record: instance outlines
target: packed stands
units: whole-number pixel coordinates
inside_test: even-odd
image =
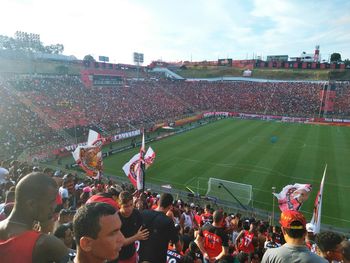
[[[28,148],[49,144],[53,147],[63,146],[75,140],[74,133],[79,136],[86,135],[89,127],[96,127],[104,134],[129,130],[135,127],[150,127],[160,122],[172,122],[182,117],[206,111],[226,111],[258,114],[303,117],[318,117],[320,106],[320,92],[324,87],[324,83],[301,82],[262,82],[240,81],[175,81],[149,77],[141,81],[127,79],[118,86],[96,86],[88,87],[84,86],[80,76],[48,75],[25,75],[5,74],[0,77],[0,111],[3,117],[0,124],[0,144],[5,148],[7,156],[15,155]],[[349,103],[350,84],[346,82],[336,86],[336,97],[334,103],[334,116],[349,117]]]

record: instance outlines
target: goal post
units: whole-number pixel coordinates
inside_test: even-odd
[[[237,203],[241,205],[248,205],[251,203],[253,196],[252,189],[252,185],[244,184],[231,181],[214,178],[209,178],[208,183],[208,188],[206,196],[214,197],[221,200],[228,202]]]

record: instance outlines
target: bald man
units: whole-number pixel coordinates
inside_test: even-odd
[[[27,175],[20,180],[16,187],[15,194],[15,204],[11,213],[7,219],[0,222],[0,249],[1,261],[14,263],[49,262],[53,261],[58,262],[69,252],[62,241],[53,235],[49,235],[33,230],[33,225],[38,222],[44,226],[52,219],[56,203],[56,197],[58,192],[56,182],[51,178],[44,174],[35,172]]]

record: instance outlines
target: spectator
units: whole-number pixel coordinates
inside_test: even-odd
[[[11,211],[14,205],[15,197],[15,192],[13,191],[9,191],[6,193],[5,202],[1,204],[0,205],[0,221],[4,220],[9,214],[8,212],[12,212]],[[5,211],[9,209],[11,210],[7,211]]]
[[[205,207],[204,212],[201,216],[201,221],[200,226],[202,226],[207,223],[212,224],[213,222],[213,217],[211,209],[210,204],[206,204]]]
[[[240,232],[235,241],[236,246],[237,250],[241,252],[241,251],[247,254],[248,254],[251,258],[256,246],[254,245],[258,243],[258,239],[255,230],[255,222],[250,222],[250,220],[246,219],[243,224],[243,230]]]
[[[69,252],[68,253],[61,261],[61,263],[65,263],[70,262],[68,261],[76,256],[76,251],[72,249],[73,243],[74,242],[73,238],[72,225],[70,224],[61,224],[54,232],[54,236],[55,236],[60,239],[64,243],[67,248]]]
[[[160,197],[158,209],[154,210],[143,210],[142,215],[144,226],[149,230],[150,234],[149,239],[141,241],[139,253],[140,257],[140,262],[162,263],[166,263],[166,258],[168,245],[170,240],[176,245],[176,250],[181,251],[181,246],[177,232],[177,231],[173,222],[170,218],[166,216],[167,211],[171,208],[173,200],[172,194],[164,193]]]
[[[61,239],[68,249],[71,249],[73,244],[73,239],[72,230],[69,223],[68,225],[67,223],[61,225],[55,230],[53,234],[58,238]]]
[[[142,218],[140,212],[134,208],[133,201],[133,197],[130,193],[126,191],[122,191],[119,195],[119,203],[120,209],[118,213],[122,223],[121,231],[125,237],[125,241],[121,251],[120,252],[118,260],[118,263],[136,263],[138,258],[136,252],[135,241],[143,240],[147,239],[149,235],[149,231],[143,228],[142,223]]]
[[[349,240],[345,240],[341,242],[342,249],[343,263],[350,263],[350,242]]]
[[[276,243],[276,233],[272,233],[271,238],[269,241],[267,236],[267,239],[264,244],[264,249],[267,250],[265,249],[277,248],[281,246],[281,244],[280,243]]]
[[[58,217],[56,223],[55,221],[54,230],[55,230],[61,225],[66,224],[72,222],[73,217],[76,211],[74,210],[65,209],[61,209],[59,212]]]
[[[93,203],[83,206],[78,209],[73,221],[73,230],[77,246],[77,254],[75,259],[75,263],[83,263],[88,262],[101,263],[107,260],[113,260],[117,258],[124,243],[125,239],[120,230],[121,228],[121,222],[119,217],[115,208],[108,204],[96,202],[98,203]]]
[[[249,261],[248,262],[249,258],[249,255],[243,252],[239,252],[236,257],[239,263],[248,263]]]
[[[89,204],[89,203],[102,202],[112,205],[116,210],[119,210],[119,206],[117,202],[116,203],[116,199],[113,194],[109,193],[102,192],[95,195],[93,195],[88,199],[86,203]]]
[[[306,221],[302,213],[295,211],[288,210],[281,213],[280,223],[282,228],[282,232],[287,243],[278,248],[268,249],[265,253],[262,259],[262,263],[277,262],[285,263],[296,262],[304,263],[305,262],[328,262],[317,255],[309,251],[305,244],[306,226]]]
[[[184,228],[187,227],[193,228],[194,226],[194,218],[193,214],[192,209],[188,204],[185,204],[184,209],[185,210],[182,214],[180,218],[180,225],[182,230],[182,232]]]
[[[228,251],[228,237],[225,233],[224,227],[222,227],[224,220],[224,216],[222,211],[216,210],[213,215],[213,224],[206,224],[201,228],[197,237],[196,242],[200,250],[203,255],[204,263],[214,262],[221,259],[227,255]]]
[[[188,258],[188,261],[192,263],[201,263],[202,256],[200,250],[197,245],[193,240],[192,242],[190,242],[189,246],[185,253],[185,257],[183,258]]]
[[[62,184],[59,189],[59,193],[63,201],[64,200],[69,198],[69,194],[67,186],[68,185],[68,181],[67,177],[63,179]]]
[[[337,261],[341,261],[342,259],[342,248],[341,244],[342,240],[343,240],[341,236],[333,232],[328,231],[326,232],[322,232],[316,235],[317,253],[319,255],[328,260],[328,262]]]
[[[44,225],[52,219],[54,211],[56,198],[58,191],[56,183],[52,178],[40,173],[32,173],[20,179],[15,191],[15,205],[12,212],[9,217],[0,223],[0,248],[1,260],[4,262],[43,262],[60,261],[68,252],[63,242],[54,236],[41,233],[33,230],[34,221],[37,221]]]
[[[315,242],[315,234],[313,233],[314,229],[314,225],[310,223],[307,223],[306,226],[307,234],[305,238],[305,242],[307,247],[308,247],[311,252],[316,253],[316,248],[317,246]]]

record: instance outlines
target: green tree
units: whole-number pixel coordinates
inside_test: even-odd
[[[341,60],[341,54],[339,53],[332,53],[331,56],[330,61],[333,62],[340,62]]]
[[[95,62],[96,61],[93,56],[89,54],[89,55],[84,56],[83,61]]]
[[[349,59],[345,59],[344,62],[345,66],[350,66],[350,60]]]

